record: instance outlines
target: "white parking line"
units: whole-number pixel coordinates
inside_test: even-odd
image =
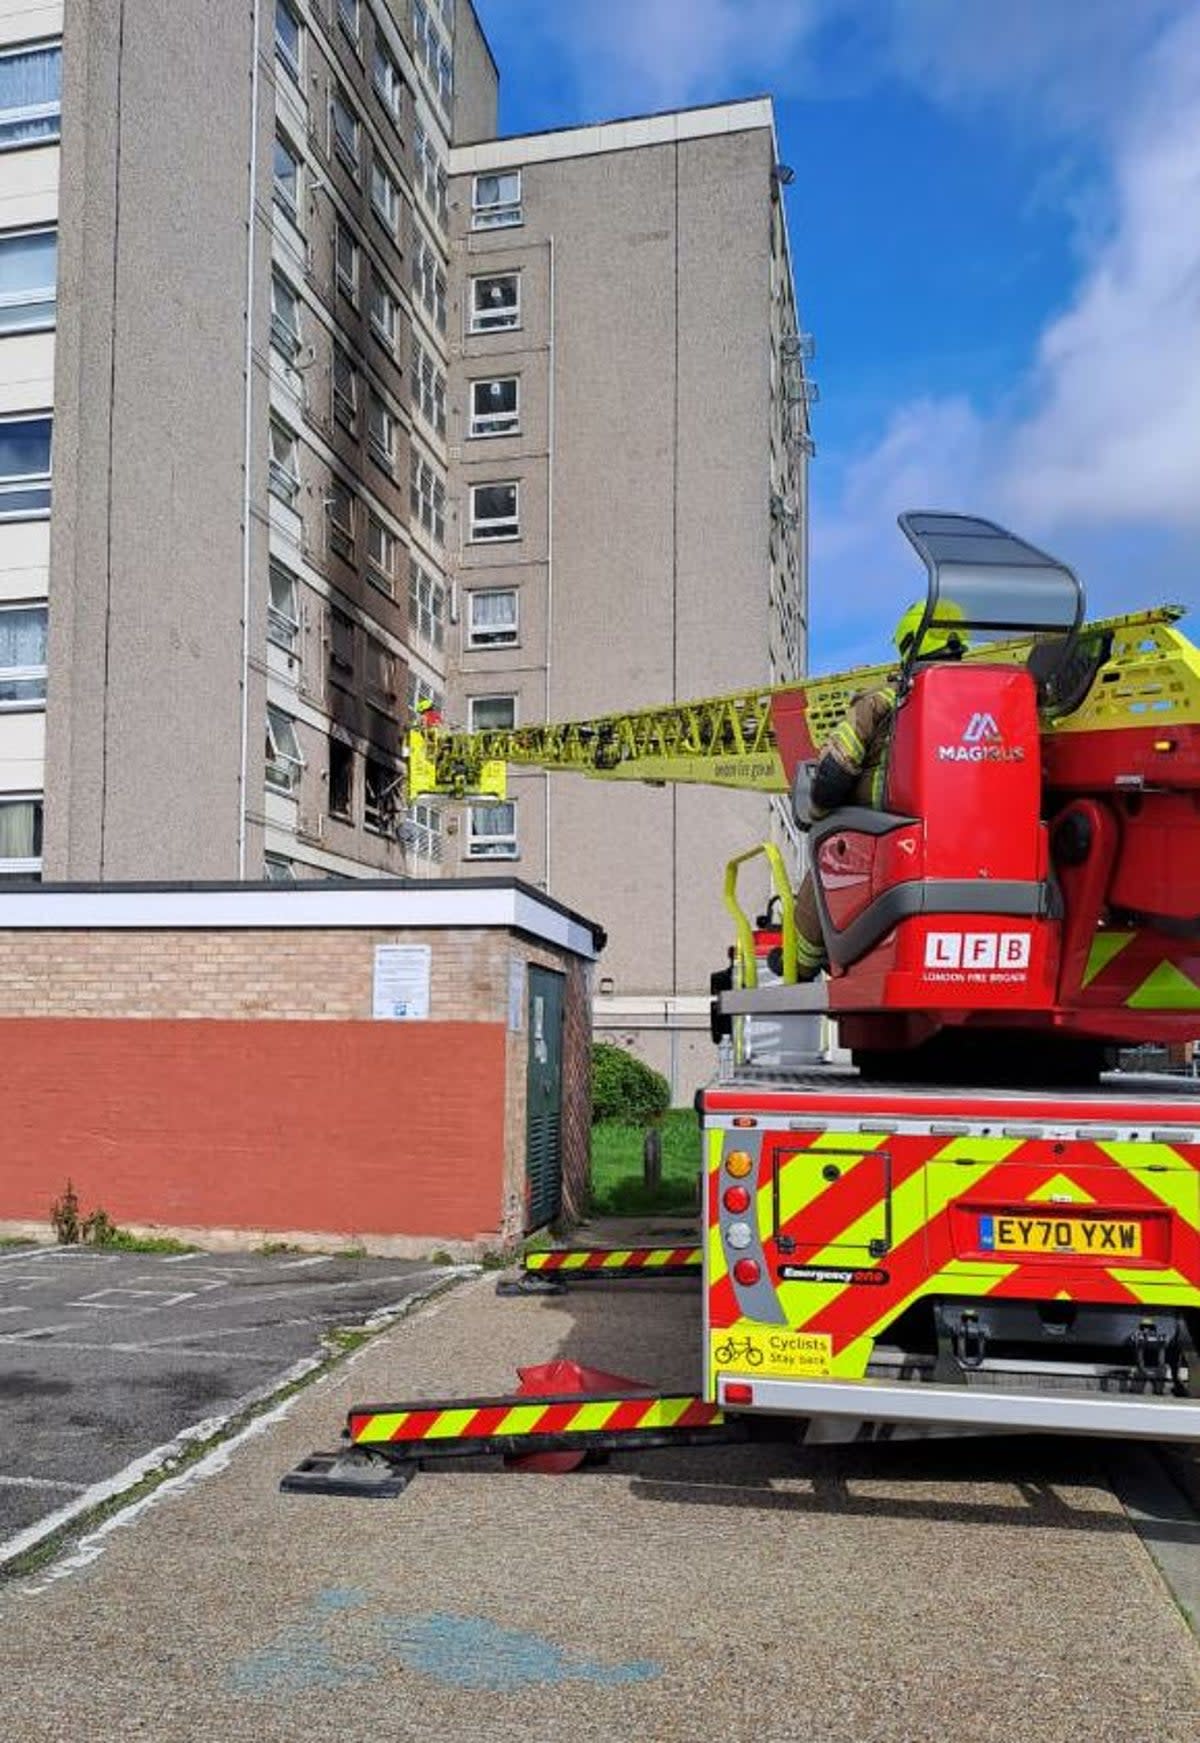
[[[275,1268],[281,1271],[304,1268],[331,1263],[334,1256],[328,1253],[290,1261],[280,1264]]]
[[[87,1486],[61,1480],[0,1474],[0,1487],[13,1487],[43,1490],[60,1490],[78,1494],[84,1493]]]

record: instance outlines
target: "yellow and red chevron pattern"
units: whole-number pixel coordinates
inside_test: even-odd
[[[864,1376],[875,1345],[908,1307],[924,1297],[979,1297],[1200,1309],[1200,1143],[1168,1141],[1170,1133],[1154,1129],[1142,1137],[1024,1137],[1017,1127],[990,1127],[987,1136],[841,1130],[762,1132],[748,1220],[763,1279],[754,1289],[739,1286],[720,1231],[721,1198],[730,1183],[725,1160],[745,1144],[744,1134],[710,1129],[708,1136],[709,1215],[707,1293],[711,1349],[729,1351],[731,1331],[751,1347],[749,1362],[770,1373],[774,1346],[787,1373],[787,1334],[803,1335],[807,1371],[855,1379]],[[1033,1229],[1045,1222],[1069,1231],[1061,1250],[1000,1254],[986,1244],[995,1220],[1014,1216]],[[1129,1230],[1127,1251],[1102,1231]]]
[[[347,1425],[350,1439],[356,1445],[443,1443],[452,1440],[487,1443],[551,1435],[605,1435],[620,1431],[659,1431],[721,1427],[725,1420],[720,1409],[696,1396],[645,1395],[600,1399],[581,1397],[519,1401],[511,1398],[465,1400],[438,1406],[365,1407],[351,1411]]]
[[[700,1247],[676,1247],[672,1248],[593,1249],[585,1248],[529,1252],[522,1258],[522,1270],[527,1273],[565,1273],[606,1274],[672,1272],[678,1274],[700,1271],[703,1251]]]

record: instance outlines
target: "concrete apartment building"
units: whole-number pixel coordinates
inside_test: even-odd
[[[611,931],[597,1002],[606,1022],[680,1077],[680,1031],[695,1041],[705,983],[727,931],[717,896],[723,859],[774,828],[766,802],[734,794],[625,788],[519,774],[508,807],[405,806],[400,723],[423,696],[470,724],[580,715],[726,690],[791,675],[805,662],[807,397],[768,100],[522,138],[496,139],[497,70],[469,0],[0,0],[0,879],[112,880],[411,875],[508,869],[601,919]]]

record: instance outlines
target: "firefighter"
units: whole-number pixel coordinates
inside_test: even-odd
[[[810,787],[809,818],[814,821],[847,804],[881,809],[887,770],[887,756],[899,693],[893,675],[887,681],[854,697],[846,714],[821,750]],[[811,868],[795,893],[798,980],[812,980],[828,966]],[[969,644],[965,631],[940,623],[927,628],[916,661],[961,659]],[[902,661],[906,660],[924,617],[924,604],[912,604],[901,616],[893,637]],[[953,619],[962,613],[948,601],[939,602],[938,616]]]

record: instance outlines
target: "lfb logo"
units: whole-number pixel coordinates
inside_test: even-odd
[[[925,967],[931,969],[978,971],[996,970],[1010,972],[1027,970],[1030,962],[1032,938],[1029,932],[932,932],[927,935],[925,949]]]

